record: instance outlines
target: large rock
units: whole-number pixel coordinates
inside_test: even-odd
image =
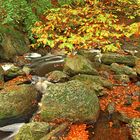
[[[57,119],[64,119],[69,120],[74,122],[79,121],[79,122],[88,121],[96,121],[98,117],[100,108],[98,99],[94,91],[93,89],[93,91],[89,89],[81,82],[76,80],[73,80],[66,83],[62,83],[54,84],[48,86],[46,91],[41,101],[41,109],[40,114],[41,112],[41,118],[46,121],[53,121]]]
[[[13,65],[13,67],[12,65],[10,69],[9,67],[8,71],[7,69],[4,74],[6,78],[12,79],[13,78],[17,76],[24,75],[25,74],[20,67]]]
[[[120,74],[118,75],[125,74],[127,75],[131,78],[136,78],[137,76],[137,74],[134,69],[128,66],[122,65],[120,65],[116,63],[112,63],[111,65],[111,69],[116,73],[114,74]]]
[[[62,71],[63,70],[64,60],[64,56],[60,55],[53,55],[49,53],[48,54],[40,58],[32,59],[31,60],[32,62],[30,66],[32,71],[35,75],[42,76],[44,76],[50,72],[55,71],[53,70],[57,70]]]
[[[110,64],[109,65],[113,63],[125,64],[129,66],[135,66],[135,63],[137,58],[135,56],[129,55],[122,55],[114,53],[106,53],[102,55],[101,59],[102,63],[106,64]]]
[[[98,72],[92,67],[92,63],[86,58],[84,56],[78,55],[73,56],[75,57],[67,57],[66,60],[64,67],[64,71],[68,73],[70,75],[75,75],[80,73],[83,74],[87,74],[98,75]]]
[[[83,74],[80,74],[75,76],[71,79],[82,81],[80,82],[85,82],[86,85],[89,85],[87,84],[92,85],[92,84],[95,85],[99,85],[103,87],[110,88],[112,88],[113,85],[112,84],[110,81],[100,76],[96,76]]]
[[[6,122],[7,124],[7,121],[18,121],[18,119],[26,117],[25,118],[27,119],[27,116],[32,114],[34,110],[35,109],[36,109],[37,104],[34,104],[36,101],[38,97],[38,94],[36,90],[32,86],[28,85],[14,85],[7,87],[0,91],[0,126],[5,125]]]
[[[53,71],[45,75],[45,77],[46,77],[48,81],[56,83],[57,82],[63,82],[68,81],[69,77],[67,74],[61,71],[60,71],[54,70],[56,71]]]
[[[10,27],[7,27],[0,25],[0,58],[3,59],[9,60],[13,59],[16,55],[21,55],[29,51],[29,47],[27,46],[29,42],[27,38],[21,33],[20,32],[15,30]]]
[[[50,132],[50,130],[54,127],[49,124],[44,122],[32,122],[27,124],[26,124],[21,127],[18,133],[14,139],[15,140],[40,140],[40,138],[41,138],[46,135],[46,134]]]
[[[20,67],[15,65],[12,63],[6,63],[2,65],[3,71],[4,69],[4,76],[5,80],[9,79],[7,80],[14,78],[18,76],[25,75],[29,75],[31,71],[31,69],[27,66],[23,66],[23,68]]]

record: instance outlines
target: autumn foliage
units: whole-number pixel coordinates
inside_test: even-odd
[[[137,109],[139,108],[140,104],[139,100],[139,96],[137,94],[139,93],[140,89],[140,87],[139,87],[135,84],[131,82],[126,86],[124,86],[122,85],[113,87],[113,89],[111,90],[107,90],[105,91],[107,95],[107,97],[103,98],[100,99],[100,102],[101,110],[105,111],[109,103],[111,102],[115,103],[115,111],[121,112],[123,113],[130,118],[138,118],[140,117],[140,113]],[[127,102],[128,98],[131,98],[132,103],[129,104],[131,105],[127,105]],[[111,79],[112,83],[116,83],[116,81],[112,78],[114,77],[110,75],[110,81]]]
[[[78,124],[80,125],[76,124],[75,125],[71,125],[70,129],[70,133],[69,131],[67,138],[66,136],[64,140],[88,140],[89,134],[88,133],[90,132],[86,131],[86,124]]]
[[[139,36],[139,23],[135,22],[131,22],[137,15],[138,5],[134,4],[128,4],[124,7],[122,7],[118,4],[112,7],[104,4],[100,2],[95,5],[93,2],[89,0],[84,6],[78,6],[74,7],[69,5],[65,5],[58,8],[49,9],[44,13],[42,21],[36,22],[34,28],[32,28],[32,34],[34,38],[34,42],[31,46],[35,48],[40,47],[45,47],[65,49],[69,51],[85,48],[84,49],[96,48],[100,48],[104,51],[115,51],[122,46],[120,39],[121,40],[125,38],[129,38],[135,34],[135,35]],[[129,23],[125,23],[120,21],[120,13],[124,13],[124,15],[128,18],[126,19],[130,19]],[[130,11],[126,8],[130,8],[129,6],[133,7],[136,11]]]

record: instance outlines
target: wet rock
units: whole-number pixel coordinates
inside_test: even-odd
[[[103,87],[110,88],[112,88],[113,85],[112,84],[110,81],[100,76],[96,76],[83,74],[78,74],[80,75],[77,75],[71,78],[77,80],[78,80],[82,82],[83,81],[84,83],[84,81],[88,83],[87,85],[90,84],[96,85],[95,84],[99,85]]]
[[[129,76],[124,74],[120,74],[118,75],[114,75],[114,79],[118,81],[123,83],[127,83],[130,82]]]
[[[62,71],[63,70],[64,62],[64,57],[66,56],[56,55],[48,54],[40,58],[33,59],[31,60],[32,62],[30,66],[31,70],[32,68],[32,73],[34,73],[36,75],[40,76],[44,76],[48,73],[53,71],[56,70]]]
[[[16,77],[21,75],[25,75],[25,72],[19,67],[14,65],[6,71],[4,72],[4,76],[6,80],[8,80]]]
[[[69,120],[73,122],[77,122],[77,121],[81,122],[86,121],[93,121],[93,122],[97,120],[99,113],[100,110],[99,103],[98,99],[94,91],[92,91],[85,86],[82,82],[75,80],[70,81],[65,83],[60,83],[49,85],[41,101],[41,105],[42,104],[40,108],[41,118],[46,121],[53,121],[57,119],[64,119]]]
[[[45,77],[46,77],[48,81],[55,83],[60,82],[64,82],[68,80],[69,78],[69,76],[65,73],[61,71],[55,71],[51,72],[45,75]]]
[[[17,135],[15,136],[14,140],[38,140],[40,139],[48,133],[50,132],[50,131],[54,126],[48,123],[42,122],[30,122],[32,123],[28,123],[22,126],[19,131]]]
[[[133,118],[129,124],[129,126],[132,138],[134,139],[132,140],[140,140],[140,118]]]
[[[135,79],[137,76],[137,74],[134,69],[133,69],[129,67],[124,65],[120,65],[116,63],[112,63],[111,66],[112,71],[116,73],[114,74],[121,74],[119,75],[123,74],[127,75],[131,78]]]
[[[72,57],[67,57],[64,65],[64,71],[70,75],[75,75],[80,73],[81,74],[85,74],[98,75],[97,69],[96,71],[92,66],[92,63],[87,59],[83,56],[79,55],[76,55]]]
[[[29,51],[29,46],[28,48],[29,41],[25,35],[24,35],[18,31],[13,29],[11,26],[7,27],[6,27],[2,25],[0,25],[0,34],[1,32],[0,37],[0,58],[3,59],[10,60],[10,61],[17,55],[22,55],[27,52]]]
[[[13,65],[7,70],[5,70],[4,75],[5,79],[8,80],[12,79],[18,76],[25,75],[29,75],[31,71],[31,70],[32,69],[27,66],[23,66],[23,68]]]
[[[5,125],[5,123],[13,121],[18,121],[18,119],[26,117],[25,118],[27,119],[29,116],[27,115],[31,115],[36,108],[37,106],[36,101],[38,98],[38,94],[35,88],[29,85],[12,85],[7,87],[0,91],[0,126]]]
[[[4,85],[4,71],[0,65],[0,89],[2,89]]]
[[[110,64],[115,63],[124,64],[130,66],[135,66],[136,58],[135,56],[127,55],[122,55],[114,53],[106,53],[102,55],[101,60],[102,63],[110,65]]]

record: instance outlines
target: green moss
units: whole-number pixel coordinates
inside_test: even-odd
[[[33,122],[31,123],[30,123],[23,125],[16,136],[14,140],[38,140],[43,137],[43,136],[49,132],[52,127],[52,126],[47,123],[43,122]]]
[[[96,121],[99,111],[99,104],[97,96],[96,96],[94,91],[92,91],[86,87],[83,83],[82,83],[78,81],[74,80],[66,83],[56,84],[49,86],[44,95],[42,99],[41,114],[42,119],[46,121],[51,121],[60,118],[72,121],[85,121],[89,120]]]
[[[10,88],[6,88],[0,91],[0,124],[2,120],[3,119],[15,117],[18,117],[23,115],[27,115],[31,113],[33,110],[35,106],[35,105],[32,104],[32,101],[36,100],[38,95],[37,91],[32,87],[30,86],[25,85],[22,85],[18,86],[10,86]]]

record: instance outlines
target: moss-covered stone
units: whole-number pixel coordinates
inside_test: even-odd
[[[100,76],[96,76],[83,74],[79,74],[81,75],[77,75],[71,78],[77,80],[78,80],[82,82],[85,82],[86,85],[90,84],[91,86],[93,83],[93,87],[95,85],[99,85],[103,87],[110,88],[112,88],[113,85],[112,84],[110,81]]]
[[[69,76],[65,73],[61,71],[56,71],[58,70],[54,71],[53,71],[45,75],[45,77],[46,77],[48,81],[56,83],[57,82],[64,82],[68,80],[69,78]]]
[[[70,75],[75,75],[80,73],[81,74],[87,74],[98,75],[97,69],[96,71],[92,66],[92,63],[86,58],[84,56],[78,55],[73,56],[75,57],[67,57],[66,60],[64,67],[64,71]]]
[[[92,62],[94,62],[96,59],[96,55],[97,57],[98,53],[93,51],[88,50],[84,50],[80,49],[82,50],[78,50],[78,54],[79,54],[85,57],[91,61]]]
[[[111,65],[111,69],[116,73],[114,74],[125,74],[129,76],[130,78],[134,78],[137,77],[137,74],[134,69],[128,66],[122,65],[120,65],[116,63],[112,63]]]
[[[50,132],[50,130],[54,127],[49,124],[44,122],[30,122],[32,123],[28,123],[22,126],[19,131],[17,135],[15,136],[14,140],[39,140],[48,133]]]
[[[78,80],[84,84],[86,86],[87,86],[88,89],[95,91],[96,95],[98,96],[102,96],[104,93],[101,91],[104,89],[102,84],[98,83],[100,82],[95,83],[97,82],[92,79],[92,75],[88,75],[80,74],[82,75],[78,75],[71,78],[74,80]]]
[[[101,58],[101,62],[105,64],[109,64],[109,65],[113,63],[125,64],[129,66],[135,66],[135,63],[137,58],[135,56],[129,55],[122,55],[114,53],[106,53],[104,54],[103,54]]]
[[[0,58],[3,59],[9,60],[13,59],[16,55],[21,55],[29,51],[29,47],[27,46],[29,42],[28,40],[23,34],[9,26],[8,28],[8,26],[6,27],[2,25],[0,25]]]
[[[4,75],[5,73],[5,77],[12,78],[16,77],[17,76],[25,74],[20,67],[14,66],[11,67],[11,68],[6,71],[5,71]]]
[[[89,89],[81,82],[76,80],[73,80],[65,83],[53,84],[48,87],[45,94],[44,94],[42,99],[41,102],[42,103],[41,108],[41,118],[46,121],[52,121],[56,119],[64,119],[72,121],[81,121],[79,122],[88,121],[96,121],[99,114],[99,101],[93,89],[93,91]]]
[[[0,125],[2,125],[9,119],[19,118],[25,116],[27,117],[30,114],[32,114],[37,105],[38,104],[33,104],[37,98],[38,97],[38,93],[37,92],[32,86],[28,85],[22,85],[16,86],[18,85],[11,85],[13,86],[6,87],[2,90],[0,92]]]

